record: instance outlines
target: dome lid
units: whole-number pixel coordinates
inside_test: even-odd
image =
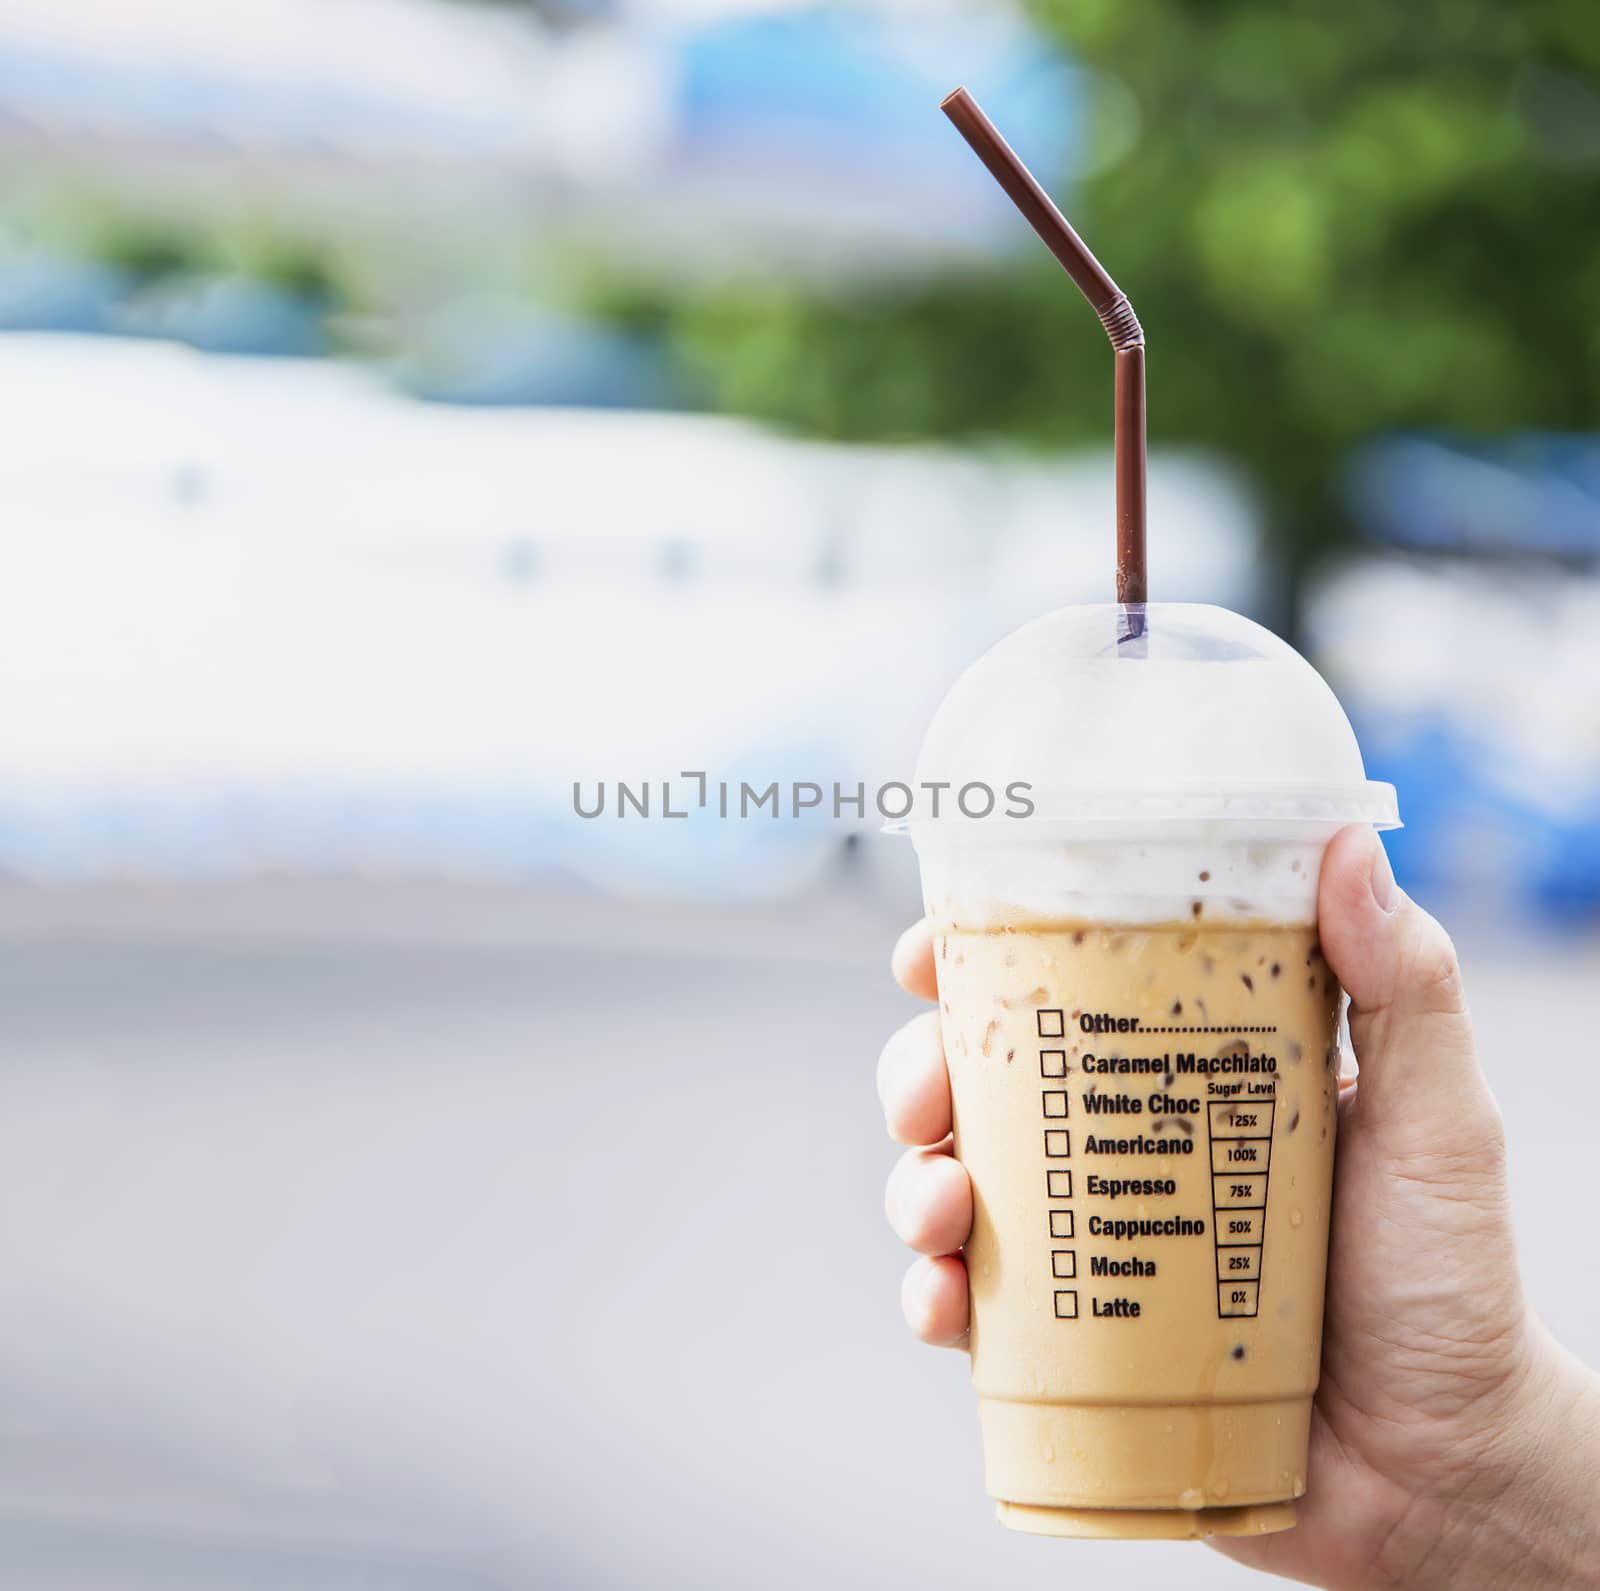
[[[1394,786],[1368,780],[1352,727],[1331,689],[1311,665],[1275,634],[1239,615],[1215,606],[1159,603],[1146,606],[1144,633],[1130,638],[1127,612],[1113,604],[1066,607],[1044,616],[1009,635],[967,669],[944,698],[925,736],[917,768],[918,786],[986,784],[1003,800],[1009,787],[1026,784],[1036,820],[1099,824],[1116,822],[1369,823],[1388,829],[1400,823]],[[940,817],[911,824],[970,821],[954,800],[943,803]]]

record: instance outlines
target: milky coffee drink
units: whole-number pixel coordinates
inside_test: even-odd
[[[1309,928],[1203,922],[1145,926],[1074,923],[936,927],[936,950],[959,1153],[978,1191],[967,1255],[971,1283],[973,1372],[988,1447],[990,1484],[1011,1515],[1029,1506],[1240,1511],[1237,1516],[1143,1520],[1154,1534],[1266,1526],[1277,1517],[1241,1508],[1296,1497],[1303,1491],[1310,1398],[1317,1381],[1335,1120],[1337,990]],[[1125,1517],[1109,1522],[1123,1535],[1142,1523]]]
[[[957,1152],[972,1178],[975,1222],[964,1252],[971,1285],[971,1350],[990,1491],[1014,1528],[1061,1535],[1180,1537],[1286,1529],[1304,1490],[1311,1401],[1318,1377],[1336,1120],[1339,989],[1320,952],[1315,923],[1316,880],[1326,842],[1345,821],[1392,822],[1392,792],[1367,783],[1344,713],[1312,668],[1269,633],[1223,610],[1160,604],[1132,649],[1118,643],[1115,609],[1063,609],[1001,643],[953,688],[925,741],[918,780],[1026,779],[1038,811],[1032,819],[932,822],[914,827],[935,948],[943,1040],[950,1071]]]

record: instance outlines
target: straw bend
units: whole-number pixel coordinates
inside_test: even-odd
[[[964,87],[946,96],[940,107],[1096,311],[1114,351],[1114,431],[1116,510],[1116,590],[1119,603],[1134,609],[1147,601],[1146,526],[1145,336],[1130,302]],[[1129,634],[1142,633],[1142,615],[1131,623]]]
[[[1120,352],[1144,347],[1145,342],[1142,328],[1129,300],[1120,291],[1109,304],[1097,307],[1097,314],[1115,351]]]

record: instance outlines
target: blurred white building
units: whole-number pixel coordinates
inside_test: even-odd
[[[572,819],[571,781],[667,778],[686,768],[827,781],[906,777],[925,717],[957,671],[1015,624],[1058,603],[1106,598],[1111,576],[1112,470],[1099,453],[1061,464],[951,450],[837,447],[789,441],[729,419],[653,413],[458,408],[417,403],[348,365],[212,358],[163,343],[15,336],[0,341],[0,630],[0,863],[22,872],[249,870],[266,866],[514,871],[590,865]],[[1249,610],[1257,601],[1256,515],[1236,480],[1202,457],[1156,454],[1151,473],[1152,558],[1164,589]],[[606,863],[713,890],[789,877],[826,855],[845,829],[786,823],[752,839],[759,866],[692,824],[609,830]]]

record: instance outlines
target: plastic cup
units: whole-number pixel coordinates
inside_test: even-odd
[[[1181,1537],[1287,1529],[1304,1488],[1312,1395],[1318,1378],[1338,1089],[1340,989],[1321,956],[1314,913],[1322,851],[1342,825],[1398,823],[1393,787],[1368,782],[1351,726],[1325,682],[1293,649],[1249,620],[1212,607],[1151,604],[1133,641],[1123,608],[1068,607],[1020,629],[968,669],[942,702],[924,741],[917,784],[942,794],[940,813],[910,823],[934,934],[943,1038],[951,1076],[956,1150],[974,1183],[974,1227],[965,1249],[972,1303],[971,1356],[990,1491],[1010,1527],[1066,1536]]]

